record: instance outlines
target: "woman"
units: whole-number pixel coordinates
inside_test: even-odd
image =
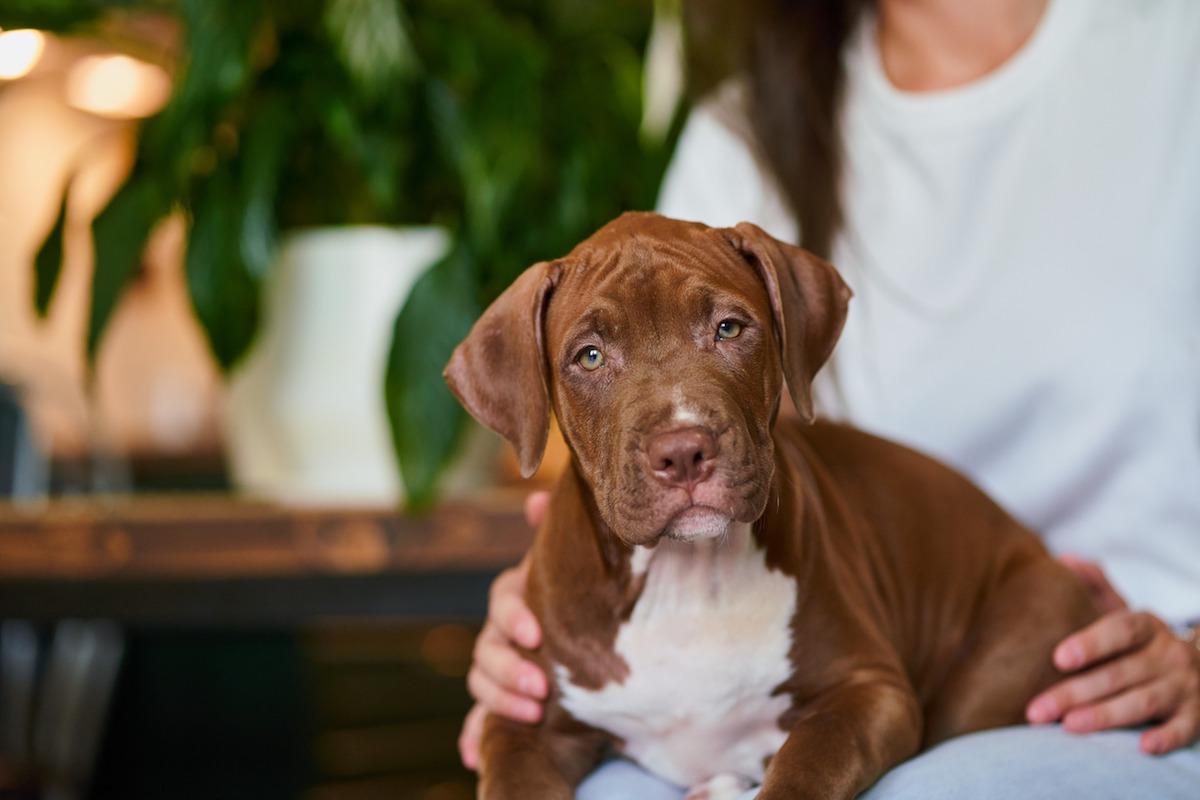
[[[747,27],[740,75],[694,110],[659,200],[662,212],[721,226],[748,220],[832,258],[857,292],[845,332],[820,390],[824,411],[936,455],[972,476],[1060,553],[1077,553],[1096,562],[1069,559],[1110,613],[1060,644],[1053,656],[1065,679],[1028,705],[1029,726],[983,733],[952,741],[893,770],[867,797],[1198,797],[1200,789],[1200,653],[1177,634],[1200,615],[1200,3],[1184,0],[1096,3],[1091,0],[880,0],[876,3],[768,0]],[[546,678],[515,654],[508,642],[537,645],[537,624],[521,601],[519,569],[498,579],[469,685],[481,705],[468,719],[461,744],[467,764],[473,763],[482,707],[521,719],[537,719]],[[580,798],[678,798],[681,793],[619,760],[601,768],[580,790]],[[728,19],[707,29],[729,37]]]

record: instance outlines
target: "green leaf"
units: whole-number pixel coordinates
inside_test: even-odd
[[[215,2],[211,0],[176,0],[170,4],[182,23],[185,39],[182,50],[184,58],[179,68],[171,97],[164,109],[141,126],[137,161],[138,167],[154,173],[161,184],[177,195],[184,193],[199,163],[207,163],[210,151],[236,148],[239,132],[236,119],[231,119],[232,104],[253,86],[255,38],[261,30],[265,4],[256,2]]]
[[[60,276],[63,258],[63,238],[68,206],[69,188],[64,191],[57,217],[47,237],[36,255],[35,262],[35,292],[34,303],[36,311],[41,317],[46,315]]]
[[[170,205],[152,180],[136,173],[119,190],[93,223],[94,255],[94,268],[90,314],[87,335],[87,354],[89,359],[94,358],[104,329],[124,289],[140,269],[142,252],[154,224],[169,210]]]
[[[71,32],[77,28],[94,22],[114,5],[125,5],[101,0],[5,0],[0,11],[0,28],[10,29],[21,28],[36,28],[58,32]]]
[[[375,99],[417,68],[416,55],[405,27],[402,6],[395,0],[328,0],[324,17],[325,27],[339,58],[361,93]]]
[[[227,161],[219,165],[212,175],[199,184],[194,194],[191,225],[186,256],[186,273],[191,300],[212,352],[222,369],[228,370],[247,352],[253,341],[258,324],[259,284],[245,262],[241,245],[243,206],[237,202],[236,163]]]
[[[249,273],[256,279],[264,278],[276,256],[278,227],[276,219],[276,204],[284,158],[293,136],[286,99],[282,97],[271,97],[263,100],[248,125],[239,161],[242,167],[240,186],[243,211],[240,222],[240,257]]]
[[[454,348],[466,335],[480,311],[474,299],[477,288],[474,265],[467,251],[459,246],[417,281],[395,324],[385,383],[386,401],[395,450],[399,460],[410,509],[426,509],[435,499],[439,476],[456,451],[467,416],[444,382],[442,372]]]

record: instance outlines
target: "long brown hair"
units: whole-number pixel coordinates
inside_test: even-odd
[[[840,116],[845,80],[843,52],[865,9],[873,5],[873,0],[757,0],[751,3],[734,0],[684,0],[684,16],[688,34],[688,61],[690,88],[695,97],[705,93],[727,78],[737,75],[746,85],[746,116],[755,149],[777,181],[797,221],[803,246],[827,259],[843,222],[840,187],[842,160]]]

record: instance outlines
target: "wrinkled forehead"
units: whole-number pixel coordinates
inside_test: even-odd
[[[622,332],[647,328],[664,329],[675,321],[690,321],[717,310],[741,311],[762,321],[769,319],[770,307],[766,291],[755,271],[716,231],[706,229],[668,236],[626,235],[605,237],[599,242],[586,241],[562,262],[562,269],[547,310],[546,331],[548,345],[554,349],[577,333],[592,330],[607,338],[619,336]]]

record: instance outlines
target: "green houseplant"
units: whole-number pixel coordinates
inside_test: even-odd
[[[387,409],[410,505],[424,506],[435,498],[438,477],[458,444],[467,419],[440,379],[441,367],[483,307],[529,263],[566,252],[576,241],[620,211],[652,204],[673,136],[641,133],[643,57],[654,9],[640,0],[503,0],[9,0],[0,11],[0,26],[96,31],[116,14],[149,13],[177,19],[183,42],[172,97],[163,111],[143,123],[132,173],[94,222],[95,272],[86,349],[91,357],[122,291],[132,278],[150,230],[165,214],[182,209],[189,222],[186,268],[192,303],[216,360],[227,369],[244,357],[259,328],[260,287],[273,262],[281,232],[310,226],[352,223],[440,225],[451,232],[453,247],[417,283],[395,322],[386,380]],[[65,208],[36,258],[36,307],[44,313],[58,279]]]

